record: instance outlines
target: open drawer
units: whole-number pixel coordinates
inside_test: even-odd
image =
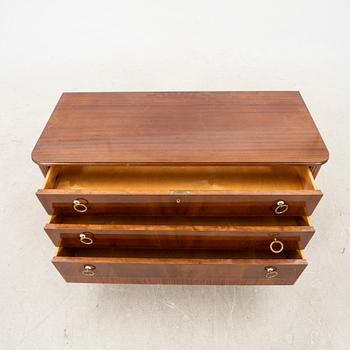
[[[37,196],[49,214],[64,213],[70,215],[74,214],[82,215],[100,213],[112,213],[116,215],[203,216],[262,215],[277,215],[300,216],[310,215],[323,195],[316,187],[310,169],[305,166],[126,166],[116,166],[65,165],[67,166],[54,166],[49,169],[43,189],[37,191]]]
[[[301,251],[286,251],[281,255],[277,256],[270,252],[258,252],[251,250],[244,251],[200,250],[129,250],[113,248],[104,249],[60,248],[52,262],[67,282],[110,283],[170,284],[211,284],[276,285],[293,284],[305,268],[307,263],[303,256]]]
[[[250,216],[236,217],[157,217],[145,216],[141,217],[102,215],[77,216],[53,215],[44,229],[56,246],[71,247],[105,247],[163,249],[231,249],[236,250],[253,248],[257,250],[272,251],[279,254],[284,250],[291,250],[304,249],[314,233],[314,229],[308,217],[272,216],[254,217]]]

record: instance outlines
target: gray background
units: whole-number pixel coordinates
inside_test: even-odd
[[[1,265],[0,308],[0,349],[277,349],[348,349],[350,340],[350,320],[349,169],[349,148],[350,8],[349,1],[180,1],[29,1],[1,0],[0,5],[0,175]],[[42,229],[47,217],[33,193],[44,182],[40,170],[31,162],[30,152],[62,91],[120,91],[125,90],[300,90],[330,150],[331,158],[318,175],[317,182],[325,195],[313,216],[317,233],[305,251],[310,264],[294,287],[174,286],[66,284],[50,263],[55,250]]]

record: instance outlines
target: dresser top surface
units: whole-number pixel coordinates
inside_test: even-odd
[[[293,91],[280,91],[278,92],[135,92],[63,93],[55,108],[32,153],[32,160],[41,165],[81,163],[100,164],[130,164],[259,164],[263,163],[278,164],[322,164],[328,160],[328,151],[306,106],[299,92]]]

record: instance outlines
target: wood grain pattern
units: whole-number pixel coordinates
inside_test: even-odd
[[[132,194],[124,194],[114,191],[96,191],[84,192],[77,190],[73,191],[61,190],[38,190],[36,194],[48,214],[85,215],[74,211],[72,202],[78,198],[85,198],[88,202],[87,214],[97,214],[132,215],[137,216],[142,215],[169,216],[180,215],[197,216],[268,215],[275,215],[276,202],[283,199],[289,206],[289,210],[281,215],[292,216],[307,216],[311,215],[323,195],[319,190],[291,191],[225,191],[225,193],[212,191],[203,194],[192,191],[191,195],[178,195],[146,194],[142,195]]]
[[[147,251],[121,251],[114,253],[106,249],[97,250],[85,249],[79,252],[74,248],[64,248],[53,259],[53,263],[64,279],[68,282],[95,283],[180,284],[223,284],[228,285],[232,284],[257,285],[278,285],[293,284],[307,265],[306,261],[295,252],[286,253],[283,257],[276,258],[270,254],[257,253],[253,254],[243,252],[239,254],[231,252],[199,251]],[[91,264],[96,267],[94,276],[83,276],[82,271],[85,264]],[[274,266],[278,272],[278,276],[270,279],[265,277],[267,266]]]
[[[321,164],[328,160],[328,151],[309,113],[299,92],[293,91],[284,92],[132,92],[98,93],[63,93],[32,153],[32,160],[41,165],[82,163],[95,164],[228,164]]]
[[[180,166],[143,166],[139,167],[131,166],[53,166],[47,174],[43,188],[37,192],[37,196],[49,214],[55,214],[64,213],[68,215],[74,214],[73,201],[80,198],[88,202],[88,214],[95,213],[109,213],[120,215],[198,215],[206,216],[217,215],[276,215],[274,211],[278,200],[282,200],[289,204],[289,209],[284,215],[294,216],[301,215],[310,215],[323,195],[316,187],[310,169],[304,166],[227,166],[223,167],[207,166],[186,167]]]
[[[45,230],[52,241],[56,246],[67,247],[84,247],[80,240],[80,234],[88,232],[89,237],[93,237],[93,243],[87,247],[106,247],[164,249],[252,249],[268,251],[270,244],[275,237],[284,243],[284,250],[293,250],[304,249],[314,233],[314,229],[311,225],[308,218],[298,217],[227,217],[221,218],[207,217],[135,217],[95,216],[81,217],[52,217],[49,223],[45,225]]]
[[[315,232],[307,215],[311,215],[323,194],[315,186],[314,179],[323,163],[328,160],[328,151],[299,92],[293,91],[275,92],[126,92],[104,93],[63,93],[32,153],[32,157],[46,177],[43,188],[37,191],[37,195],[47,212],[55,215],[45,227],[46,232],[56,246],[60,247],[52,262],[67,282],[102,283],[217,284],[277,285],[293,284],[308,264],[299,250],[305,247]],[[73,201],[77,199],[87,199],[88,212],[81,214],[73,210]],[[275,237],[284,243],[285,249],[277,255],[269,251],[269,244]],[[283,215],[275,215],[276,202],[284,200],[290,207]],[[93,238],[93,246],[83,246],[78,235],[87,231]],[[82,276],[85,263],[95,265],[95,276]],[[278,272],[278,277],[268,279],[265,275],[267,266],[274,266]]]

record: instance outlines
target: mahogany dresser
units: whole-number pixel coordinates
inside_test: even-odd
[[[38,164],[45,177],[42,187],[36,193],[49,217],[44,229],[58,250],[52,261],[66,282],[108,283],[285,285],[294,283],[308,264],[303,252],[314,233],[310,217],[322,196],[314,180],[322,164],[328,160],[328,151],[299,92],[283,91],[279,92],[122,92],[100,93],[64,93],[57,104],[32,153],[32,160]]]

